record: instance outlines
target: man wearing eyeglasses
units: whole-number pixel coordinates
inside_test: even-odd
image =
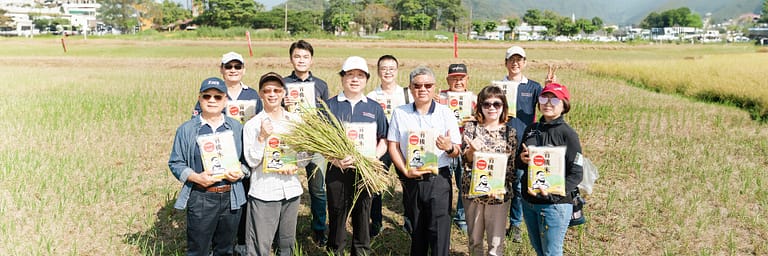
[[[387,136],[389,153],[397,170],[406,177],[403,195],[406,217],[412,225],[410,255],[448,255],[450,248],[450,231],[451,219],[450,215],[452,198],[452,184],[449,166],[453,158],[460,155],[461,136],[458,127],[457,119],[449,108],[434,101],[435,87],[436,82],[434,74],[429,68],[421,66],[412,71],[409,76],[409,87],[414,99],[413,103],[400,106],[393,113]],[[423,131],[430,130],[435,133],[436,155],[438,159],[438,173],[434,174],[430,171],[420,171],[415,167],[410,167],[405,160],[409,142],[409,131]]]
[[[311,228],[313,232],[313,240],[320,246],[325,246],[328,239],[325,230],[327,229],[326,222],[327,215],[326,208],[327,203],[325,183],[326,161],[320,154],[314,154],[312,160],[306,167],[306,171],[309,178],[307,182],[310,196],[310,209],[312,216]],[[314,50],[311,44],[303,40],[299,40],[290,44],[289,53],[289,58],[294,70],[292,71],[291,75],[284,77],[285,83],[309,82],[314,83],[315,95],[319,100],[315,100],[320,107],[320,100],[324,100],[330,98],[328,87],[325,81],[314,76],[310,70],[313,63]],[[291,104],[297,101],[291,97],[285,97],[285,104]]]
[[[399,62],[393,55],[383,55],[378,60],[377,67],[378,71],[377,73],[381,81],[380,85],[366,95],[368,97],[378,102],[384,110],[389,122],[392,111],[399,106],[413,102],[413,97],[408,89],[400,86],[397,81]],[[370,237],[376,237],[383,229],[382,198],[380,194],[373,195],[371,210],[371,222]],[[384,165],[385,170],[389,170],[392,165],[392,161],[390,156],[387,152],[379,159]],[[406,222],[403,226],[406,230],[410,230],[410,224]],[[400,180],[405,179],[398,171],[398,176]]]
[[[245,64],[242,55],[235,52],[228,52],[222,56],[219,72],[220,72],[228,90],[227,97],[232,106],[242,103],[246,106],[253,105],[255,109],[253,112],[249,111],[250,115],[240,120],[242,125],[257,113],[261,112],[263,106],[256,89],[251,88],[243,83],[242,80],[245,73]],[[197,116],[201,111],[199,103],[195,105],[192,117]],[[226,114],[227,112],[227,106],[221,111]],[[239,110],[232,112],[235,113],[246,110],[237,109]]]
[[[213,255],[233,255],[233,244],[241,214],[241,207],[246,201],[243,185],[241,180],[249,174],[249,170],[242,160],[242,126],[239,121],[226,116],[222,112],[227,103],[227,88],[224,80],[213,77],[203,81],[199,91],[198,102],[201,107],[199,115],[187,121],[177,129],[168,164],[171,172],[183,184],[173,208],[182,210],[187,209],[187,255],[209,255],[212,249]],[[234,151],[221,151],[215,160],[226,166],[232,165],[222,163],[227,159],[227,163],[236,162],[235,166],[239,166],[239,170],[227,169],[223,178],[214,178],[211,168],[206,169],[202,155],[206,152],[215,151],[219,143],[198,143],[209,136],[217,136],[215,140],[227,142],[234,147]]]
[[[370,226],[369,219],[371,208],[371,195],[365,192],[355,195],[358,176],[357,172],[353,170],[355,162],[351,156],[347,156],[342,159],[330,159],[326,175],[326,183],[328,199],[329,232],[327,250],[336,255],[345,255],[347,233],[346,228],[348,214],[351,219],[353,241],[350,255],[371,255],[370,238]],[[375,138],[366,136],[373,150],[362,150],[372,153],[369,157],[380,158],[387,150],[386,136],[387,128],[387,120],[383,110],[377,102],[365,96],[363,92],[370,76],[366,59],[358,56],[351,56],[346,59],[339,74],[341,78],[342,91],[336,96],[325,101],[330,112],[342,123],[349,125],[356,125],[367,126],[376,131]]]
[[[508,125],[517,130],[517,141],[522,141],[523,132],[527,126],[533,123],[535,119],[536,100],[541,93],[542,87],[538,82],[529,79],[522,73],[527,65],[526,52],[522,47],[516,46],[512,46],[506,50],[505,57],[505,64],[508,74],[502,81],[512,81],[518,83],[516,110],[516,118],[509,118]],[[507,236],[511,236],[513,242],[517,243],[522,242],[521,231],[520,226],[522,222],[522,209],[520,180],[524,171],[518,168],[516,172],[517,177],[516,182],[513,186],[515,189],[515,196],[511,201],[510,212],[509,214],[510,224],[507,230]]]

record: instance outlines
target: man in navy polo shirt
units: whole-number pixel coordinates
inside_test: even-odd
[[[353,237],[351,255],[371,255],[369,221],[371,205],[371,195],[362,192],[354,203],[352,202],[356,189],[355,182],[357,173],[353,168],[354,160],[350,155],[342,159],[329,159],[329,164],[326,176],[326,183],[328,199],[329,227],[329,239],[327,249],[337,255],[344,255],[346,244],[346,221],[347,213],[351,210]],[[379,158],[386,153],[387,147],[385,139],[388,125],[386,115],[379,103],[365,96],[363,92],[370,77],[366,60],[357,56],[352,56],[345,61],[340,72],[343,91],[339,95],[327,100],[328,110],[336,116],[341,123],[351,123],[357,125],[367,125],[375,128],[376,137],[371,139],[376,146],[374,157]],[[350,204],[354,204],[354,208],[350,209]]]
[[[512,46],[506,50],[505,59],[505,64],[508,74],[502,81],[512,81],[518,83],[516,118],[510,118],[507,125],[517,129],[517,141],[522,141],[523,132],[528,125],[532,124],[535,120],[536,101],[541,93],[543,87],[537,82],[529,79],[523,75],[523,71],[527,65],[526,53],[523,48],[516,46]],[[518,169],[516,174],[517,176],[517,184],[512,186],[515,188],[515,197],[511,201],[510,212],[509,214],[510,224],[507,230],[507,236],[512,236],[512,241],[518,243],[522,241],[520,225],[522,222],[522,213],[521,190],[520,181],[524,170]]]
[[[400,106],[393,113],[387,136],[389,153],[397,170],[406,177],[403,195],[404,204],[408,205],[405,210],[406,216],[412,225],[410,255],[448,255],[450,250],[452,184],[449,166],[453,159],[460,155],[461,137],[458,126],[458,122],[453,113],[447,106],[436,103],[433,99],[436,88],[434,73],[426,67],[418,67],[410,73],[410,80],[409,87],[414,99],[413,103]],[[432,174],[430,170],[420,171],[415,167],[411,167],[405,160],[408,150],[409,138],[409,131],[421,131],[432,130],[436,138],[435,144],[437,148],[434,153],[438,159],[438,174]]]
[[[242,55],[235,52],[228,52],[222,56],[219,72],[220,72],[228,90],[227,97],[229,102],[236,101],[251,101],[255,102],[255,110],[254,115],[262,110],[263,106],[257,91],[244,84],[242,81],[245,73],[245,64]],[[201,110],[199,102],[195,105],[192,117],[197,116]],[[226,105],[222,112],[226,114]],[[246,119],[240,122],[243,124],[248,120]]]
[[[326,160],[319,154],[314,154],[312,160],[306,167],[306,171],[309,178],[307,181],[310,198],[310,208],[312,216],[311,228],[313,231],[313,238],[318,245],[323,246],[327,243],[327,237],[325,233],[326,228],[326,205],[327,201],[326,197],[325,184]],[[284,77],[285,83],[306,82],[314,82],[315,96],[321,100],[325,100],[329,98],[329,91],[326,82],[321,79],[314,76],[310,70],[313,60],[314,51],[311,44],[303,40],[299,40],[291,44],[289,50],[290,60],[294,70],[292,71],[291,75]],[[290,103],[293,100],[289,97],[285,97],[286,103]],[[320,106],[319,100],[317,105]]]
[[[173,175],[183,184],[174,207],[181,210],[187,209],[187,255],[207,256],[212,250],[212,255],[233,255],[233,244],[241,214],[241,207],[246,201],[243,185],[240,180],[250,173],[243,161],[242,148],[242,125],[238,121],[221,113],[227,103],[227,88],[224,81],[218,78],[212,77],[203,81],[199,91],[198,102],[202,108],[199,115],[187,121],[177,129],[168,164]],[[206,154],[218,153],[215,159],[221,164],[225,166],[233,160],[239,171],[228,170],[222,178],[214,178],[211,169],[205,170],[203,161],[212,159],[207,157],[203,159],[199,141],[204,141],[202,136],[217,136],[214,141],[206,143],[202,148],[206,150]],[[223,145],[233,145],[235,148],[234,152],[227,151]]]

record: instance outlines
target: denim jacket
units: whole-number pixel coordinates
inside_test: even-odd
[[[175,203],[174,208],[182,210],[186,208],[190,195],[192,189],[193,183],[187,181],[188,177],[196,171],[189,167],[193,160],[196,141],[200,127],[202,123],[200,118],[192,118],[184,123],[177,129],[172,149],[168,163],[170,170],[177,179],[183,183],[181,190]],[[230,195],[231,202],[230,209],[235,210],[240,208],[246,201],[242,179],[232,183],[232,189]],[[224,126],[228,129],[233,131],[235,139],[236,150],[242,162],[242,126],[239,121],[226,116]],[[244,178],[249,176],[250,172],[246,165],[241,163],[241,169],[245,175]]]

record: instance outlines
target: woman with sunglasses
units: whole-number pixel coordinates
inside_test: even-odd
[[[571,108],[569,92],[565,86],[555,83],[551,83],[546,85],[538,99],[538,106],[541,117],[538,122],[530,125],[526,128],[520,150],[520,154],[516,158],[516,167],[527,171],[520,180],[524,187],[522,195],[523,200],[523,215],[527,228],[531,244],[538,255],[563,255],[563,243],[572,213],[572,191],[575,191],[582,178],[582,162],[581,147],[577,133],[565,122],[564,116]],[[532,188],[528,188],[528,165],[530,158],[527,146],[566,146],[565,161],[565,197],[544,191],[537,194]]]
[[[474,113],[475,121],[466,122],[463,131],[462,155],[463,161],[468,168],[463,172],[461,179],[461,197],[464,207],[469,238],[469,249],[470,255],[504,255],[505,237],[505,230],[507,219],[507,212],[510,207],[510,201],[515,195],[512,185],[516,178],[516,171],[513,160],[507,161],[504,183],[506,193],[477,196],[470,196],[472,169],[472,165],[476,152],[503,153],[513,159],[517,146],[517,131],[510,126],[506,125],[508,117],[508,107],[505,95],[498,86],[487,86],[478,93],[477,100],[479,104]],[[487,233],[487,251],[483,247],[483,238]]]
[[[303,153],[298,153],[298,163],[292,165],[287,163],[277,172],[264,172],[265,145],[273,142],[267,141],[273,134],[278,136],[289,128],[289,122],[293,120],[300,120],[298,114],[288,112],[282,105],[286,92],[285,84],[283,78],[275,72],[269,72],[261,77],[259,83],[260,96],[264,104],[264,109],[246,123],[243,132],[244,155],[252,170],[250,186],[248,197],[246,219],[246,244],[248,255],[269,255],[274,241],[277,246],[280,255],[293,255],[298,211],[300,204],[300,196],[304,191],[296,173],[299,167],[306,167],[306,161],[300,160],[309,157]],[[268,153],[265,157],[270,158],[273,153]]]

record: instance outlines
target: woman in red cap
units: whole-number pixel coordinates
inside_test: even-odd
[[[581,147],[577,133],[565,122],[564,115],[570,111],[570,94],[565,86],[555,83],[551,83],[546,85],[538,99],[538,107],[541,117],[538,122],[530,125],[525,130],[519,154],[516,159],[516,165],[520,169],[527,170],[520,181],[523,187],[523,214],[531,244],[538,255],[563,255],[563,241],[571,219],[573,194],[582,179],[582,166],[583,160]],[[547,147],[565,147],[564,159],[556,159],[557,155],[553,154],[551,159],[535,155],[532,162],[528,146]],[[531,185],[535,178],[531,179],[531,170],[539,167],[552,174],[546,178],[554,185],[547,189],[533,189]],[[557,188],[556,184],[563,184],[565,188],[561,194],[553,191]],[[550,165],[550,161],[554,163],[560,161],[563,166]],[[529,164],[533,164],[534,168],[529,168]]]

